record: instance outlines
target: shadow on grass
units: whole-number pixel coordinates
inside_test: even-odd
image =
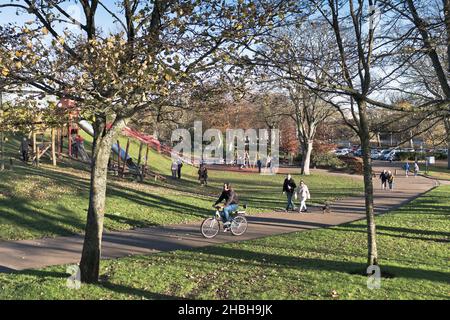
[[[382,235],[401,238],[416,240],[430,241],[442,243],[450,243],[450,233],[441,231],[422,230],[412,229],[400,227],[396,227],[382,226],[379,225],[376,227],[377,231],[377,235]],[[357,232],[366,234],[368,232],[366,230],[367,226],[363,225],[351,224],[346,225],[333,228],[332,230]],[[414,235],[425,235],[439,237],[437,238],[423,237]]]
[[[154,300],[182,300],[183,298],[175,296],[158,293],[155,293],[140,289],[126,286],[105,281],[92,285],[94,286],[115,292],[116,293],[134,296],[137,298],[142,298]],[[36,277],[40,279],[47,278],[55,278],[64,281],[70,276],[70,274],[63,272],[43,270],[14,270],[0,265],[0,272],[4,273],[8,273],[12,275],[26,275]]]
[[[82,230],[84,227],[84,223],[80,217],[66,207],[58,206],[59,210],[52,210],[48,208],[43,208],[39,206],[39,203],[34,204],[26,199],[22,198],[12,198],[14,199],[0,201],[0,207],[4,207],[9,209],[3,211],[0,220],[3,224],[11,224],[15,229],[19,228],[23,228],[33,233],[37,232],[41,234],[48,235],[52,234],[59,235],[72,235],[76,229]]]
[[[348,261],[325,260],[316,258],[309,258],[279,255],[277,254],[262,253],[240,249],[223,247],[207,247],[200,250],[202,253],[226,259],[236,259],[247,265],[259,266],[262,264],[268,264],[278,268],[291,268],[303,270],[309,270],[320,271],[353,273],[357,270],[366,271],[366,264]],[[404,278],[417,279],[421,279],[431,281],[447,283],[450,277],[450,273],[431,270],[426,270],[388,265],[379,266],[392,276]],[[218,263],[217,259],[210,258],[215,262]],[[196,252],[200,251],[197,248]]]
[[[24,228],[32,233],[39,233],[45,235],[68,235],[83,231],[89,195],[89,179],[67,172],[63,173],[42,167],[37,168],[29,165],[21,164],[12,171],[1,175],[0,192],[4,189],[8,197],[0,199],[0,207],[6,208],[0,217],[2,223]],[[75,201],[85,201],[85,207],[79,205],[75,208],[65,204],[49,206],[42,206],[42,200],[11,194],[9,185],[26,176],[35,176],[50,179],[54,184],[56,189],[69,186],[76,189],[73,197],[69,195]],[[184,213],[191,216],[204,217],[210,211],[194,204],[189,204],[182,200],[176,200],[146,192],[140,191],[114,183],[107,186],[108,197],[123,199],[142,206],[170,212]],[[134,226],[150,226],[155,224],[146,221],[145,216],[140,219],[126,217],[118,217],[107,213],[108,218],[116,222],[128,224]],[[46,181],[38,181],[36,187],[40,190],[46,190]],[[53,201],[51,197],[44,201]],[[55,199],[56,202],[63,199]]]
[[[33,276],[41,278],[49,277],[54,278],[67,278],[71,275],[70,274],[63,272],[54,271],[42,270],[33,269],[23,270],[16,270],[8,268],[9,267],[0,266],[0,272],[12,274],[17,275],[26,275]]]

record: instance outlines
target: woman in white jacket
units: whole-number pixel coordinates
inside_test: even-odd
[[[297,190],[297,194],[300,201],[299,213],[302,212],[307,212],[306,201],[308,199],[310,199],[310,194],[309,190],[307,186],[304,182],[303,179],[302,181],[301,179],[299,188]]]

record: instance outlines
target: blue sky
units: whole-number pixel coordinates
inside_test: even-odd
[[[17,16],[16,13],[17,9],[13,8],[2,8],[0,11],[0,24],[15,23],[22,25],[26,22],[34,19],[34,16],[29,14],[22,11]],[[100,5],[97,10],[97,26],[105,30],[103,31],[113,30],[117,30],[112,18],[110,14],[105,11]],[[78,1],[66,1],[61,4],[61,7],[74,16],[80,16],[80,21],[84,15],[82,11],[82,8]],[[117,12],[117,8],[114,4],[115,0],[103,0],[102,3],[109,8],[116,8],[115,13]],[[10,3],[10,0],[0,0],[0,4],[5,4]],[[80,22],[84,23],[84,19]]]

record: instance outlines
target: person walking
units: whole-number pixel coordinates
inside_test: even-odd
[[[292,198],[294,194],[296,186],[295,181],[292,179],[291,174],[288,174],[285,179],[283,185],[283,194],[286,194],[287,198],[287,205],[285,210],[287,213],[290,208],[294,211],[295,210],[295,206]]]
[[[263,162],[259,159],[258,159],[256,164],[257,164],[258,169],[258,173],[261,173],[262,163]]]
[[[29,150],[28,152],[29,146],[28,139],[25,137],[23,137],[23,138],[20,145],[20,150],[22,158],[22,160],[26,163],[28,162],[29,158]]]
[[[76,145],[75,152],[75,156],[77,159],[80,155],[81,157],[81,151],[82,147],[84,150],[84,140],[78,133],[75,138],[75,147]]]
[[[409,176],[410,165],[408,161],[407,161],[404,166],[406,178],[407,177]]]
[[[179,159],[177,165],[177,173],[178,179],[181,179],[181,169],[183,165],[182,161],[183,160]]]
[[[394,176],[391,171],[388,171],[387,174],[387,181],[389,186],[389,190],[393,191],[394,181]]]
[[[297,191],[298,199],[299,197],[300,201],[299,213],[303,212],[307,212],[306,200],[310,199],[310,194],[308,186],[305,184],[303,180],[301,180],[300,183],[300,185]]]
[[[414,177],[418,177],[417,176],[419,173],[420,169],[417,161],[415,161],[414,166]]]
[[[244,160],[243,167],[245,168],[250,167],[249,159],[249,155],[247,151],[245,151],[244,154]]]
[[[173,161],[171,166],[172,178],[175,179],[177,178],[178,165],[176,161]]]
[[[266,160],[266,173],[268,168],[271,174],[273,172],[272,169],[272,159],[270,155],[269,155]]]
[[[198,171],[199,179],[201,185],[206,186],[207,184],[208,173],[207,172],[207,168],[202,164],[199,169]]]
[[[381,189],[383,190],[387,189],[387,171],[385,170],[383,170],[380,175],[379,177],[381,181]]]

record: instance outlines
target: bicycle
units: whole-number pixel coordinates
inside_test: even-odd
[[[207,218],[202,222],[201,227],[201,232],[204,237],[210,239],[215,237],[218,233],[220,229],[220,223],[222,222],[221,211],[224,208],[221,206],[216,206],[215,208],[216,210],[214,216]],[[245,233],[248,225],[247,220],[244,216],[246,213],[246,205],[244,205],[242,211],[238,210],[231,213],[230,227],[228,228],[234,236],[239,236]]]

